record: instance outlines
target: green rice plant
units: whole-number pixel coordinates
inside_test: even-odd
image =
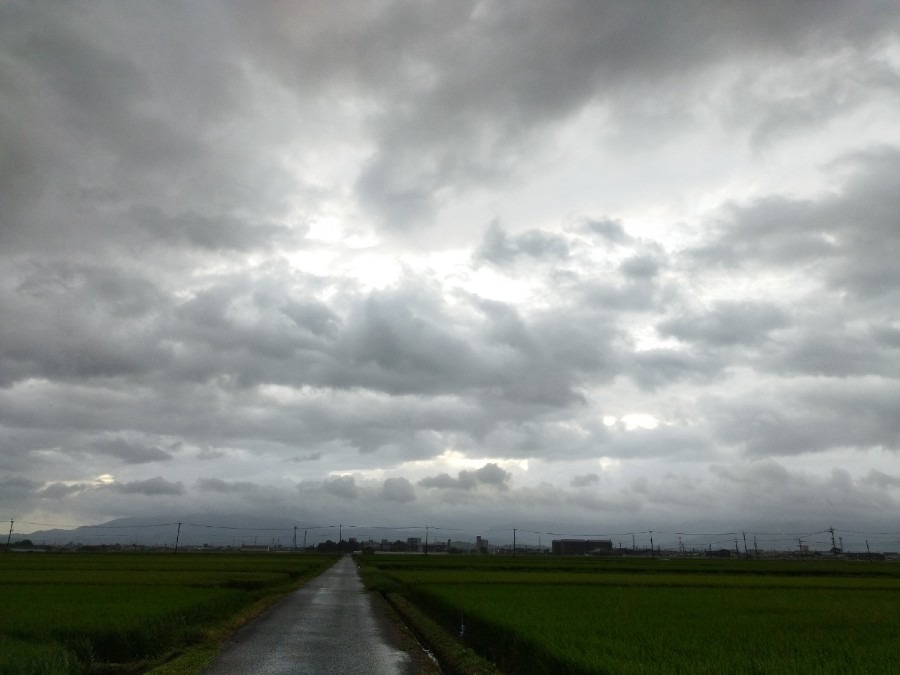
[[[515,654],[526,663],[516,668],[517,672],[557,672],[557,664],[568,663],[567,671],[633,673],[656,672],[691,673],[796,672],[872,672],[873,655],[880,654],[883,666],[890,664],[900,622],[900,597],[824,591],[781,591],[750,589],[623,588],[590,586],[468,587],[431,587],[421,592],[466,618],[466,639],[478,649],[492,651],[491,657],[502,661],[506,654]],[[762,666],[766,664],[778,664],[777,670]]]
[[[57,643],[41,644],[0,636],[0,675],[70,675],[84,671],[84,662],[74,653],[62,645]]]
[[[471,646],[512,673],[725,673],[888,673],[894,669],[896,637],[900,632],[900,571],[897,567],[835,564],[833,575],[823,563],[766,565],[734,561],[707,566],[704,561],[683,561],[668,566],[660,561],[608,561],[593,559],[497,559],[472,557],[450,558],[406,556],[404,560],[375,558],[367,563],[401,587],[411,600]]]
[[[0,672],[53,672],[58,664],[59,672],[79,672],[96,663],[123,663],[151,660],[180,646],[204,640],[204,627],[240,611],[262,597],[286,593],[332,563],[335,557],[276,555],[213,555],[76,554],[72,555],[0,555],[0,639],[11,646],[0,660]]]

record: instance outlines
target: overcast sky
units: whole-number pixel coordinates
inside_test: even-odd
[[[23,524],[77,525],[133,515],[216,513],[270,514],[311,522],[541,527],[596,532],[687,527],[900,529],[900,49],[900,15],[894,0],[610,2],[12,2],[0,7],[0,515]]]

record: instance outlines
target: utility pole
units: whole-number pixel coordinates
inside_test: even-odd
[[[655,557],[654,546],[652,534],[652,530],[648,530],[648,532],[650,536],[650,541],[651,557]]]
[[[297,545],[297,526],[294,526],[293,541],[293,550],[296,551]]]
[[[178,550],[178,546],[180,538],[180,531],[182,523],[180,522],[179,522],[176,536],[176,540],[174,549],[174,553],[177,554]]]
[[[425,546],[424,551],[424,553],[427,557],[428,553],[429,531],[429,526],[426,525],[425,530],[426,528]]]
[[[746,533],[742,531],[743,540],[744,546],[745,558],[749,560],[749,555],[747,547],[747,544]]]
[[[865,541],[867,550],[868,560],[870,561],[872,560],[871,553],[868,540],[866,539]]]
[[[304,552],[305,552],[307,545],[307,531],[305,528],[304,533],[303,544],[303,548]]]
[[[12,518],[10,521],[10,528],[7,541],[7,547],[11,546],[10,545],[11,537],[13,530],[14,521]]]
[[[513,557],[516,557],[516,528],[513,528]]]
[[[755,556],[758,560],[759,556],[757,545],[757,538],[755,534],[754,536],[754,546]]]
[[[830,527],[828,531],[830,532],[832,541],[832,552],[833,556],[837,557],[837,548],[835,540],[834,530],[833,526],[831,527]]]
[[[736,537],[734,540],[735,546],[735,550],[737,555],[738,555],[739,557],[740,553],[738,545],[738,541]]]

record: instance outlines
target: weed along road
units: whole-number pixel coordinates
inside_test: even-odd
[[[429,668],[425,654],[409,653],[401,648],[399,631],[383,618],[364,589],[351,556],[344,556],[327,571],[284,599],[263,615],[235,633],[224,649],[204,672],[208,675],[344,674],[351,673],[411,675],[417,673],[440,671]]]

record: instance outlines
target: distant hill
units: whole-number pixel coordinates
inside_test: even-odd
[[[424,544],[425,529],[370,527],[316,523],[281,517],[269,517],[241,514],[197,513],[177,516],[165,515],[118,518],[102,523],[70,529],[48,529],[15,536],[14,541],[27,539],[37,546],[60,546],[69,545],[92,546],[102,545],[151,548],[174,548],[177,539],[179,548],[214,547],[239,547],[243,545],[269,546],[293,548],[295,532],[297,547],[316,545],[327,540],[338,541],[339,535],[346,541],[353,538],[362,543],[370,539],[379,542],[385,539],[391,542],[399,540],[404,542],[410,537],[419,537]],[[470,541],[453,541],[451,545],[461,550],[474,549],[474,538]],[[432,531],[430,541],[436,544],[445,544],[447,539]]]
[[[206,514],[179,516],[152,516],[119,518],[100,524],[67,529],[48,529],[21,535],[17,539],[28,539],[37,545],[113,545],[151,547],[174,547],[177,539],[179,547],[212,546],[239,546],[243,544],[272,545],[292,547],[296,527],[298,547],[302,545],[304,529],[312,529],[314,536],[307,538],[310,544],[318,543],[320,534],[330,533],[332,529],[281,517],[264,517],[241,514]],[[330,538],[337,540],[337,527]]]

